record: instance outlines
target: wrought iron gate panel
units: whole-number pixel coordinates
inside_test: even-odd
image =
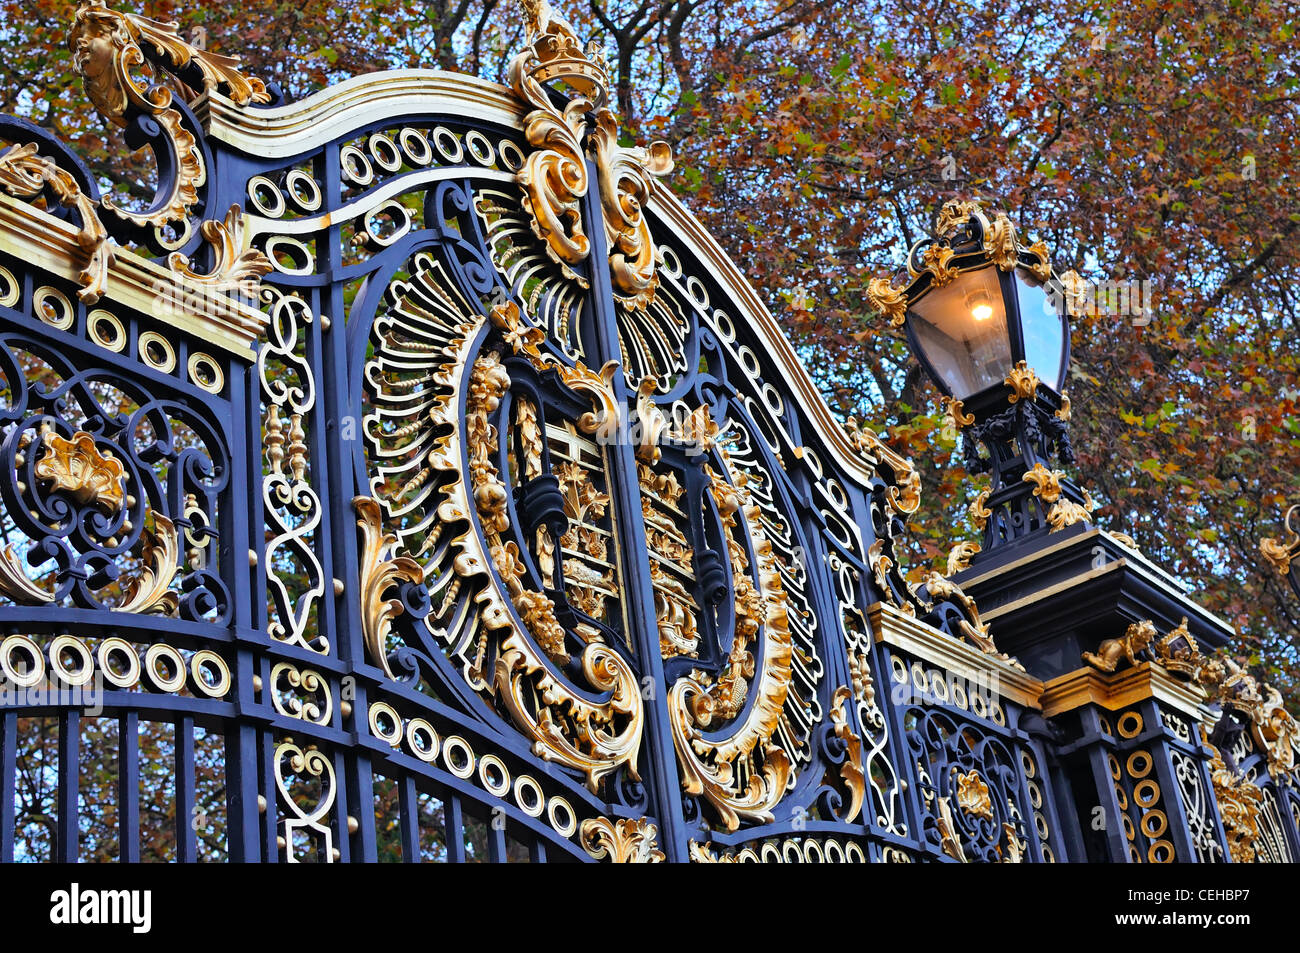
[[[920,502],[918,472],[867,429],[837,423],[754,290],[698,223],[655,179],[672,168],[667,146],[625,147],[604,97],[605,67],[558,18],[530,30],[507,87],[448,73],[398,71],[353,79],[294,104],[157,23],[85,3],[69,41],[95,107],[158,157],[158,197],[144,212],[116,208],[73,154],[32,124],[0,121],[0,359],[5,550],[0,553],[0,663],[10,684],[107,685],[98,716],[76,698],[22,696],[0,710],[0,860],[162,853],[180,860],[340,860],[1048,861],[1131,851],[1124,833],[1159,821],[1125,806],[1153,769],[1177,856],[1221,860],[1231,842],[1215,812],[1229,791],[1212,762],[1220,747],[1256,773],[1266,853],[1295,857],[1296,788],[1278,780],[1278,730],[1247,737],[1256,753],[1210,745],[1191,691],[1164,689],[1179,705],[1143,709],[1152,734],[1115,735],[1096,697],[1036,680],[996,648],[972,598],[938,571],[909,582],[898,543]],[[14,799],[19,777],[54,778],[46,833]],[[1090,772],[1099,796],[1128,826],[1085,844]],[[172,85],[141,86],[132,73],[144,64]]]

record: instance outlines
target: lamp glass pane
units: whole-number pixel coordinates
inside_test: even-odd
[[[1048,288],[1022,269],[1017,269],[1015,273],[1022,334],[1025,348],[1025,358],[1029,367],[1033,369],[1044,384],[1059,392],[1063,383],[1065,349],[1067,326],[1055,303],[1058,299],[1048,294]]]
[[[996,269],[990,267],[961,274],[945,287],[930,290],[910,307],[912,330],[927,362],[955,398],[964,399],[1005,379],[1012,366],[1005,305]]]

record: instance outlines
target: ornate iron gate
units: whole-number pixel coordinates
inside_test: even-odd
[[[509,89],[456,74],[400,71],[357,78],[294,104],[158,23],[88,3],[79,9],[68,40],[92,103],[159,159],[159,194],[144,212],[115,205],[65,147],[23,121],[0,120],[0,316],[6,549],[0,557],[0,667],[26,694],[3,707],[0,858],[87,856],[88,791],[110,791],[116,855],[135,860],[166,827],[175,859],[290,860],[1046,860],[1086,857],[1078,804],[1041,712],[1044,686],[995,648],[972,600],[940,573],[909,585],[893,547],[919,500],[917,473],[866,429],[836,424],[765,307],[698,223],[653,179],[672,169],[668,147],[625,148],[606,100],[604,65],[555,14],[531,14],[528,48],[512,62]],[[1210,751],[1185,724],[1180,780],[1200,787],[1202,847],[1224,852],[1211,801]],[[1294,791],[1274,796],[1282,852],[1294,850]],[[24,813],[24,775],[50,781],[43,821]],[[1085,770],[1115,742],[1099,731],[1077,746]],[[161,764],[166,797],[140,799]]]

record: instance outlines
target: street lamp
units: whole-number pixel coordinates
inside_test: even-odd
[[[971,507],[972,519],[984,532],[984,552],[1041,531],[1052,532],[1090,519],[1093,500],[1051,465],[1074,463],[1066,426],[1071,410],[1064,388],[1069,356],[1068,304],[1081,292],[1081,282],[1072,271],[1059,276],[1052,268],[1043,242],[1022,246],[1007,215],[989,216],[976,202],[954,201],[941,208],[933,234],[912,246],[907,259],[905,282],[877,278],[868,285],[868,301],[895,326],[905,326],[910,346],[927,373],[946,396],[949,421],[962,434],[965,465],[971,473],[991,472],[992,484]]]

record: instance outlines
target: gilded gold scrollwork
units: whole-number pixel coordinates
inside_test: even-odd
[[[257,295],[261,277],[272,270],[272,263],[261,250],[245,246],[245,220],[239,205],[231,205],[224,221],[212,220],[201,222],[200,233],[213,249],[214,261],[212,270],[205,274],[194,271],[189,260],[177,251],[168,257],[169,267],[191,283],[215,292],[237,291],[248,296]]]
[[[855,696],[848,687],[841,686],[833,693],[830,714],[834,734],[845,745],[845,757],[840,769],[840,777],[850,796],[848,805],[840,815],[840,820],[850,824],[856,819],[861,811],[865,796],[866,785],[862,759],[862,739],[853,731],[849,721],[846,703]]]
[[[645,819],[622,819],[614,821],[603,817],[595,817],[583,821],[579,829],[580,842],[589,855],[598,860],[607,860],[613,863],[662,863],[666,856],[656,846],[658,833],[656,825]]]
[[[533,107],[524,120],[525,136],[533,149],[516,177],[526,194],[525,204],[531,214],[534,232],[570,277],[576,278],[570,267],[584,261],[590,253],[590,239],[584,234],[580,204],[589,187],[584,150],[589,138],[596,166],[615,294],[628,309],[643,310],[653,302],[658,284],[656,269],[660,259],[643,212],[654,191],[653,177],[669,174],[674,166],[669,145],[658,140],[646,148],[628,148],[619,144],[618,119],[608,105],[606,68],[594,45],[584,51],[571,26],[542,2],[525,4],[528,47],[514,57],[508,68],[509,84],[519,98]],[[543,83],[552,79],[562,79],[580,94],[560,108],[553,104]],[[594,110],[594,126],[588,138],[585,115]]]
[[[423,581],[423,568],[416,560],[408,556],[388,557],[397,540],[396,535],[384,531],[381,507],[375,498],[359,496],[353,499],[353,506],[358,516],[357,524],[363,535],[360,566],[362,621],[365,647],[373,663],[380,666],[391,679],[396,677],[388,661],[388,635],[394,618],[404,612],[401,600],[384,597],[392,588],[403,582],[418,584]]]
[[[783,718],[783,708],[791,685],[793,639],[790,628],[788,598],[771,544],[761,527],[759,514],[742,479],[729,482],[710,470],[713,494],[728,530],[737,530],[736,513],[742,513],[756,559],[759,587],[753,586],[741,545],[731,540],[733,579],[736,591],[736,632],[723,674],[714,684],[697,670],[675,682],[669,694],[669,715],[682,772],[682,786],[687,793],[701,796],[714,808],[726,830],[737,830],[741,820],[771,821],[772,813],[794,776],[788,753],[772,740]],[[704,737],[703,730],[738,714],[751,691],[754,695],[743,721],[732,726],[726,738],[714,740]],[[756,671],[750,643],[762,638],[762,669]]]
[[[51,159],[38,155],[36,144],[28,143],[12,147],[0,155],[0,186],[12,195],[22,198],[36,198],[48,185],[62,206],[75,208],[80,219],[77,243],[85,257],[86,264],[78,276],[81,286],[77,296],[86,304],[94,304],[106,293],[109,265],[114,256],[106,230],[99,218],[95,203],[83,193],[71,174],[59,168]]]

